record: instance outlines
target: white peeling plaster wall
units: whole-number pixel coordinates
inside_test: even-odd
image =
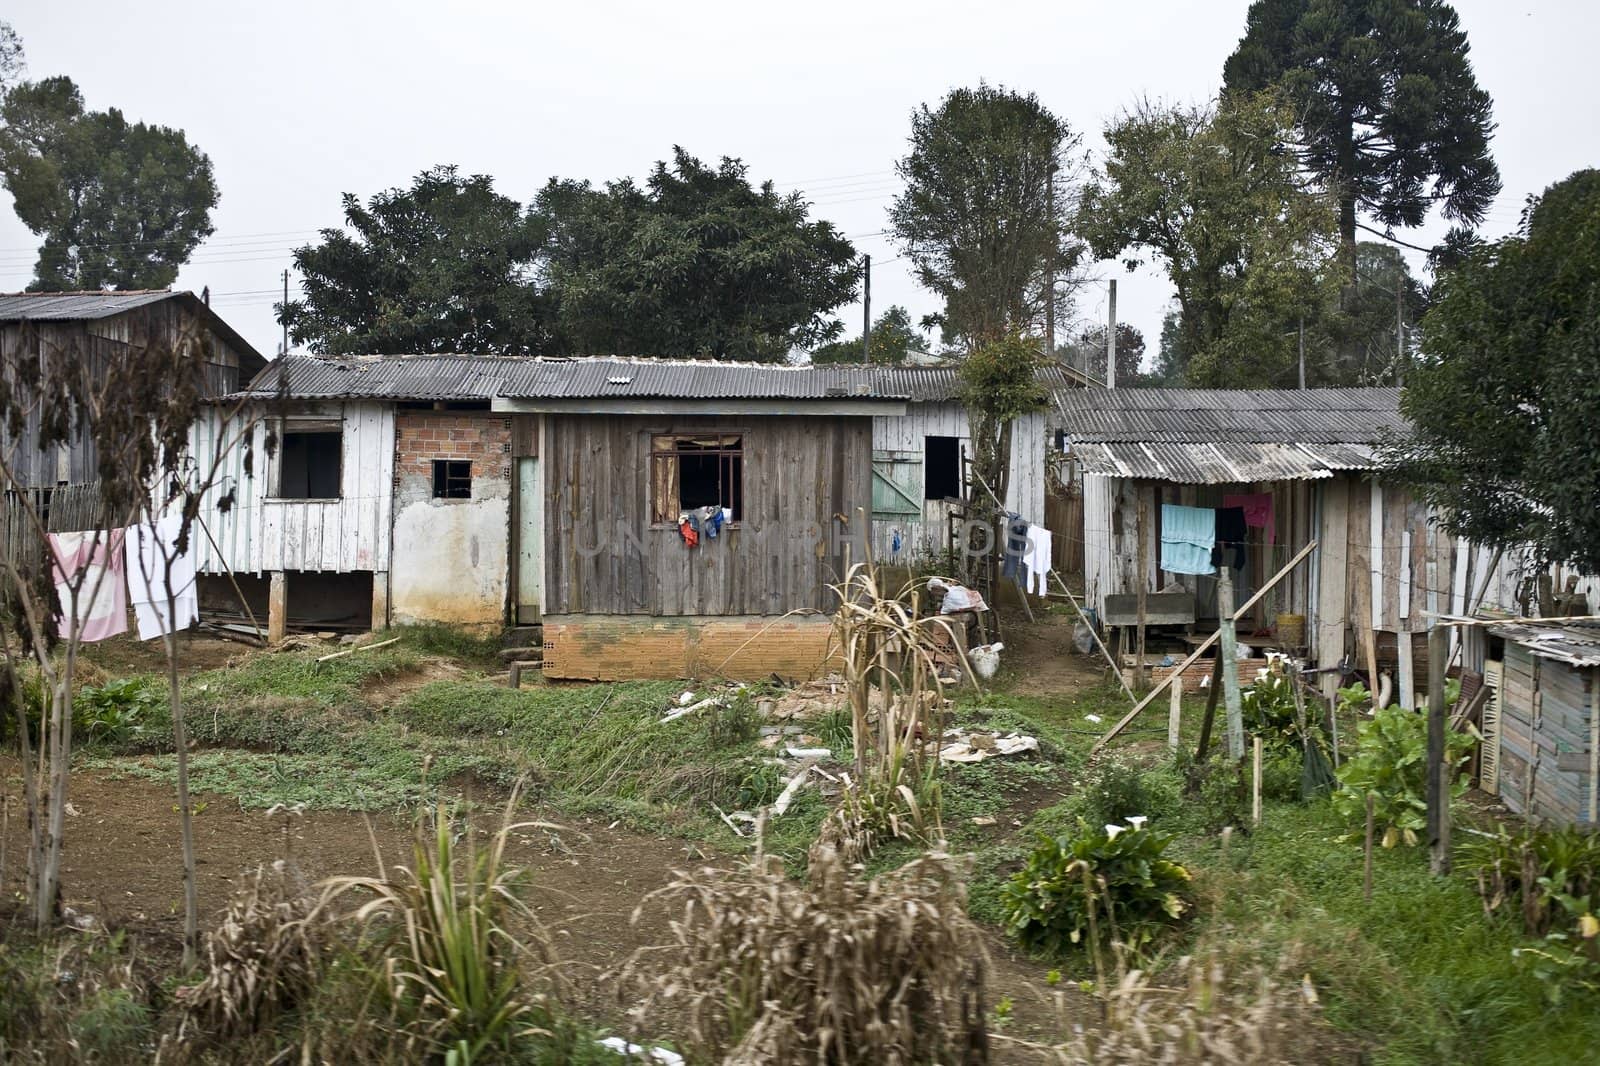
[[[433,500],[429,484],[412,484],[426,479],[407,478],[397,492],[390,588],[392,618],[396,623],[443,622],[461,624],[500,624],[504,618],[509,566],[509,485],[504,479],[478,478],[473,480],[473,498],[465,500]]]

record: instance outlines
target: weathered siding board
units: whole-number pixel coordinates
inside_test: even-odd
[[[551,416],[546,437],[546,593],[548,614],[695,616],[777,615],[799,608],[826,609],[830,604],[826,584],[840,580],[845,566],[844,536],[861,522],[856,509],[870,508],[871,426],[868,420],[842,417],[681,417]],[[741,522],[693,549],[686,548],[675,526],[650,524],[649,437],[654,433],[691,431],[739,432],[743,437],[744,512]],[[850,559],[860,562],[864,549],[858,538]],[[846,516],[849,525],[841,526],[833,516]]]
[[[1594,787],[1596,670],[1539,658],[1523,645],[1508,640],[1505,651],[1498,744],[1500,755],[1500,797],[1512,811],[1530,817],[1562,824],[1593,824]]]

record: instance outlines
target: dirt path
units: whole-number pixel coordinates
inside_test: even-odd
[[[1072,644],[1073,622],[1064,615],[1038,613],[1036,622],[1030,623],[1020,615],[1008,615],[1004,638],[1003,662],[1007,668],[1001,678],[1009,692],[1019,695],[1069,698],[1083,690],[1101,684],[1108,668],[1097,652],[1092,658],[1079,655]]]

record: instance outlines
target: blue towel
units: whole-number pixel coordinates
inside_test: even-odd
[[[1161,520],[1160,568],[1173,573],[1208,575],[1216,573],[1211,558],[1216,536],[1216,515],[1213,509],[1162,504]]]

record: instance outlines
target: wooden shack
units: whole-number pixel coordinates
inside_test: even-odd
[[[327,626],[427,622],[541,625],[547,676],[573,678],[806,676],[828,655],[830,584],[842,580],[849,562],[866,559],[868,542],[898,529],[907,554],[946,547],[948,526],[928,495],[929,457],[951,461],[936,488],[964,491],[958,461],[967,431],[955,368],[726,364],[705,361],[424,356],[327,359],[298,356],[272,364],[246,393],[271,402],[283,445],[265,471],[230,471],[245,489],[226,510],[209,498],[201,516],[217,543],[204,545],[203,572],[236,581],[278,627],[321,622]],[[1033,516],[1043,508],[1044,432],[1041,420],[1016,430],[1007,506]],[[679,517],[711,508],[727,517],[714,531],[685,538]],[[231,430],[214,420],[196,428],[196,448]],[[915,504],[902,511],[886,505],[887,485]],[[1067,387],[1067,377],[1049,370],[1045,387]]]
[[[1481,788],[1498,796],[1508,808],[1534,822],[1592,827],[1600,826],[1600,626],[1578,622],[1510,621],[1489,627],[1491,657],[1485,660],[1485,678],[1498,688],[1485,715]]]

